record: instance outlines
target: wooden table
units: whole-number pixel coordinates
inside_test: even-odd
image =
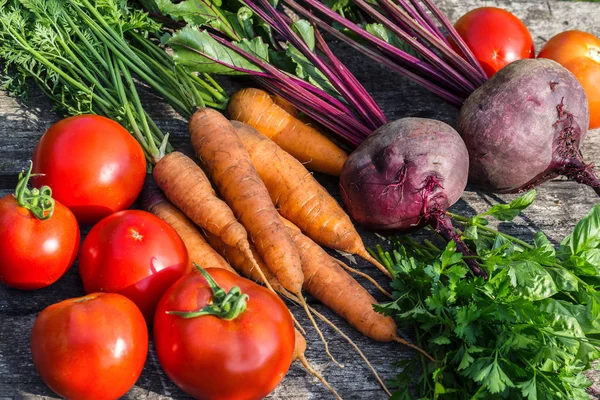
[[[63,299],[85,294],[75,265],[55,284],[47,288],[30,292],[12,290],[0,285],[0,399],[24,398],[33,399],[56,398],[42,382],[34,370],[29,349],[30,330],[37,314],[46,307]],[[16,174],[25,167],[40,136],[59,116],[51,111],[51,104],[41,95],[35,94],[23,105],[0,91],[0,196],[10,193],[16,182]],[[434,117],[454,125],[457,110],[404,79],[372,63],[344,46],[333,45],[335,51],[373,96],[390,120],[407,116]],[[560,31],[571,29],[585,30],[600,37],[600,3],[517,0],[480,1],[438,0],[439,4],[453,22],[468,10],[483,5],[504,7],[519,16],[531,30],[538,51],[545,41]],[[534,231],[542,230],[557,244],[598,199],[591,189],[563,180],[556,180],[539,187],[537,202],[512,224],[501,224],[500,229],[522,238],[529,238]],[[345,367],[339,369],[324,355],[323,346],[300,309],[294,309],[294,313],[307,330],[308,349],[306,355],[314,367],[323,374],[344,399],[383,399],[387,397],[363,362],[344,340],[327,327],[322,326],[333,354]],[[313,301],[314,305],[340,326],[362,349],[384,379],[392,378],[396,372],[391,363],[414,355],[401,345],[376,343],[359,335],[346,323]],[[161,370],[152,347],[140,380],[124,398],[131,399],[180,399],[188,397],[175,386]],[[269,397],[273,399],[325,399],[333,397],[316,379],[306,373],[299,363],[294,363],[284,380]],[[151,94],[145,98],[153,117],[162,129],[173,133],[175,145],[187,146],[186,123]],[[467,190],[452,210],[465,215],[472,215],[487,208],[492,203],[508,200],[514,196],[497,196]],[[589,161],[600,163],[600,129],[588,134],[584,147],[584,153]],[[333,194],[338,195],[337,182],[323,176],[317,177]],[[361,232],[368,246],[383,241],[368,232]],[[385,278],[360,259],[358,265],[385,282]],[[593,389],[600,389],[600,375],[592,378],[596,382]]]

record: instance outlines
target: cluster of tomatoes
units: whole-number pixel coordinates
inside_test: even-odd
[[[273,293],[228,271],[210,270],[199,273],[191,265],[185,245],[174,229],[161,219],[148,212],[129,209],[139,194],[146,178],[146,163],[143,149],[122,126],[106,117],[83,115],[60,120],[44,134],[34,152],[32,168],[21,176],[15,193],[0,199],[0,282],[15,289],[30,290],[45,287],[57,281],[78,258],[79,272],[87,296],[68,299],[48,307],[38,315],[31,333],[31,350],[34,364],[43,381],[61,397],[72,399],[116,399],[126,393],[140,377],[148,352],[148,326],[153,326],[154,343],[159,361],[167,375],[186,392],[199,399],[260,399],[279,385],[290,366],[294,344],[293,321],[284,303]],[[231,310],[231,301],[236,301],[237,315],[219,315],[219,309]],[[93,225],[80,246],[80,225]],[[30,177],[35,190],[27,188]]]
[[[535,58],[535,53],[533,40],[526,26],[513,14],[503,9],[492,7],[484,7],[472,10],[461,17],[453,26],[480,63],[489,78],[510,62],[525,58]],[[600,128],[600,39],[589,33],[574,30],[560,33],[548,40],[536,57],[551,59],[559,63],[573,73],[582,85],[587,95],[590,113],[590,129]],[[455,50],[460,52],[456,44],[452,43]]]

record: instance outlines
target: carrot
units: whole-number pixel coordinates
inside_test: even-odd
[[[289,102],[282,97],[278,95],[270,95],[271,100],[277,105],[289,114],[295,118],[298,118],[299,116],[298,110],[294,107],[294,105]]]
[[[285,291],[271,271],[267,267],[253,245],[251,245],[250,249],[256,262],[251,262],[245,254],[238,249],[234,247],[227,246],[219,237],[208,232],[205,233],[208,243],[223,257],[227,260],[236,271],[242,275],[256,282],[268,285],[277,293],[281,293]]]
[[[283,219],[300,255],[305,279],[303,288],[309,293],[347,321],[364,335],[377,341],[386,342],[393,341],[397,334],[397,328],[392,318],[384,316],[374,311],[372,305],[377,302],[361,285],[338,265],[336,261],[317,244],[301,233],[299,229],[289,221]]]
[[[272,140],[301,162],[306,164],[309,169],[340,177],[342,167],[348,155],[330,140],[315,129],[299,120],[274,103],[269,94],[261,90],[252,88],[247,88],[238,91],[232,95],[228,106],[228,113],[232,119],[247,123]]]
[[[267,189],[254,168],[248,154],[230,122],[222,115],[213,109],[203,108],[194,113],[189,123],[192,145],[222,197],[231,208],[242,224],[248,231],[253,242],[269,269],[277,278],[283,287],[300,297],[303,280],[300,258],[269,196]],[[232,245],[225,240],[226,245]]]
[[[221,237],[224,242],[245,252],[249,252],[249,243],[247,239],[247,233],[243,226],[238,222],[228,205],[217,197],[208,179],[200,167],[190,158],[179,152],[172,152],[161,159],[154,167],[153,174],[156,184],[160,187],[170,201],[196,224],[206,230]]]
[[[154,182],[147,181],[144,185],[141,196],[141,207],[162,219],[174,228],[183,241],[187,249],[190,261],[190,272],[193,268],[192,263],[195,262],[206,269],[209,264],[211,268],[221,268],[234,272],[234,270],[207,242],[194,224],[178,209],[173,204],[168,201]]]
[[[294,223],[308,236],[316,242],[324,246],[358,255],[372,263],[388,276],[390,275],[386,268],[375,260],[366,250],[360,236],[354,227],[349,217],[331,195],[314,178],[303,165],[278,146],[272,141],[260,134],[253,128],[237,121],[231,122],[249,154],[253,164],[268,190],[273,202],[283,216]]]
[[[295,330],[295,346],[292,361],[299,360],[307,371],[318,379],[325,387],[329,389],[332,393],[338,400],[343,400],[336,391],[330,385],[321,374],[314,369],[308,362],[305,356],[306,346],[306,340],[298,330]]]

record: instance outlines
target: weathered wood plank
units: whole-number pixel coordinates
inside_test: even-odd
[[[48,288],[32,292],[23,292],[0,287],[0,399],[17,398],[47,399],[56,397],[40,380],[33,367],[28,346],[31,327],[38,312],[47,306],[66,298],[84,294],[75,265],[60,281]],[[48,126],[60,117],[51,111],[51,104],[42,95],[34,95],[24,106],[0,93],[0,196],[9,193],[15,182],[15,175],[26,165],[40,136]],[[343,45],[334,45],[334,50],[364,84],[390,119],[411,116],[434,117],[453,124],[457,110],[403,79],[368,61]],[[600,10],[600,4],[521,0],[515,1],[439,0],[439,4],[453,22],[468,9],[483,5],[497,5],[508,9],[524,20],[532,32],[538,49],[552,35],[566,29],[582,29],[600,36],[600,25],[596,23]],[[500,228],[508,233],[527,239],[536,230],[544,230],[555,244],[563,237],[597,200],[592,190],[573,183],[557,180],[546,184],[538,190],[538,201],[513,224],[501,224]],[[382,399],[386,397],[370,373],[350,347],[328,328],[323,327],[334,356],[345,365],[344,369],[337,368],[325,356],[322,345],[301,311],[294,308],[294,313],[308,331],[308,358],[345,399]],[[385,379],[393,377],[395,371],[391,363],[413,354],[399,345],[376,343],[359,335],[343,321],[309,298],[311,303],[335,322],[358,344]],[[130,399],[188,399],[161,371],[152,348],[146,366],[136,386],[124,397]],[[308,376],[298,364],[294,364],[283,382],[270,397],[274,399],[327,399],[332,397],[315,379]],[[175,146],[187,146],[186,124],[155,97],[148,93],[145,99],[159,127],[173,133]],[[513,196],[494,196],[468,190],[451,210],[467,216],[483,210],[491,203],[510,200]],[[599,129],[589,135],[583,148],[590,161],[600,162]],[[333,194],[338,195],[337,184],[332,178],[317,177]],[[369,247],[382,241],[372,234],[360,231]],[[384,278],[365,262],[359,261],[359,265],[385,282]]]

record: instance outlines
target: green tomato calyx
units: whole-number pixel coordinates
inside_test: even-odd
[[[193,264],[204,277],[211,289],[213,294],[213,300],[210,304],[197,311],[167,311],[167,314],[172,314],[180,316],[184,318],[194,318],[206,315],[212,315],[224,320],[233,320],[246,310],[247,305],[248,295],[241,292],[241,289],[237,286],[232,287],[227,294],[206,271],[194,262]]]
[[[29,170],[20,172],[14,196],[15,195],[18,205],[29,210],[34,216],[40,220],[48,220],[53,214],[55,206],[55,201],[52,197],[52,189],[48,186],[43,186],[37,190],[37,188],[29,189],[28,186],[29,179],[33,176],[39,176],[42,174],[31,174],[33,164],[30,160]]]

